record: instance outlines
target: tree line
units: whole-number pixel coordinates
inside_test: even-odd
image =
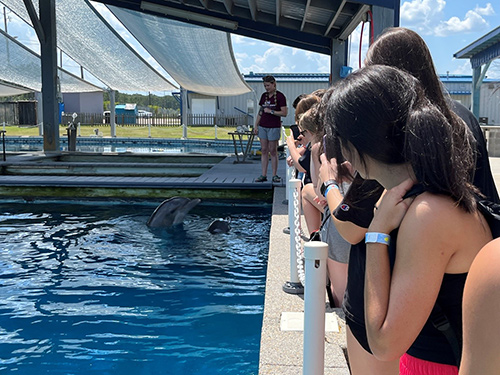
[[[116,91],[115,96],[115,103],[118,104],[135,103],[139,109],[147,110],[153,112],[154,114],[173,115],[180,113],[180,103],[176,98],[170,95],[160,96],[152,94],[147,95],[135,94],[127,94]],[[0,98],[0,102],[11,101],[35,100],[35,96],[34,93],[28,93],[19,95]],[[106,90],[103,94],[103,110],[109,110],[110,101],[109,100],[109,94]]]
[[[141,109],[151,109],[154,113],[167,114],[174,114],[180,112],[180,104],[177,99],[170,95],[160,96],[152,94],[147,95],[135,94],[127,94],[116,91],[115,96],[115,103],[118,104],[135,103]],[[104,110],[109,110],[109,93],[104,91],[103,101],[104,99]]]

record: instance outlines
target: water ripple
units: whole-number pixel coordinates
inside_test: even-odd
[[[4,204],[0,216],[0,232],[4,240],[0,251],[0,370],[7,373],[26,374],[116,374],[163,373],[169,367],[169,374],[247,374],[257,372],[270,218],[269,206],[262,209],[200,205],[187,218],[184,224],[171,230],[151,230],[144,224],[155,206],[136,204],[104,205],[48,204]],[[231,233],[214,236],[205,230],[214,218],[232,216]]]

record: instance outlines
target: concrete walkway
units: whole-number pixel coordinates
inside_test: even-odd
[[[279,187],[274,189],[274,196],[266,286],[264,314],[262,331],[259,370],[260,375],[268,374],[279,375],[302,375],[303,342],[303,331],[282,331],[280,327],[283,313],[304,311],[303,295],[293,295],[283,292],[282,287],[284,283],[290,279],[290,235],[283,233],[283,228],[288,227],[288,220],[287,205],[282,203],[285,199],[285,188]],[[325,335],[325,375],[350,375],[344,353],[346,348],[345,337],[345,325],[341,309],[327,309],[328,312],[332,312],[338,317],[339,333],[330,332]]]
[[[280,329],[282,316],[289,312],[304,312],[303,295],[291,295],[283,292],[282,287],[284,283],[290,279],[290,236],[283,233],[283,228],[288,227],[288,218],[287,205],[283,204],[286,194],[284,187],[275,187],[274,194],[273,212],[271,227],[264,313],[262,331],[259,370],[259,375],[301,375],[303,370],[303,331],[284,331]],[[346,358],[345,323],[341,309],[329,310],[327,307],[327,312],[332,312],[338,317],[339,333],[327,332],[325,336],[325,375],[349,375],[349,371]],[[500,157],[490,158],[491,169],[497,188],[500,187]]]

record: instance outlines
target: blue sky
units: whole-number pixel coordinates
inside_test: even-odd
[[[438,73],[443,74],[472,74],[469,61],[454,59],[452,55],[500,25],[500,2],[452,0],[402,0],[401,5],[401,25],[417,31],[424,39],[430,48]],[[328,56],[235,35],[232,35],[233,49],[241,73],[258,72],[273,73],[277,72],[296,73],[329,73],[329,60]],[[9,34],[15,35],[17,39],[34,50],[38,52],[38,41],[34,32],[13,14],[7,11]],[[113,17],[104,15],[126,40],[144,56],[146,60],[162,72],[161,67],[145,52]],[[360,27],[351,35],[350,65],[356,70],[359,66],[359,53]],[[500,78],[500,60],[493,62],[487,74],[491,78]],[[65,68],[79,75],[79,66],[67,58],[63,58]],[[365,36],[363,34],[362,59],[367,48],[368,34],[365,26]],[[105,7],[99,3],[93,3],[103,14],[107,13]]]

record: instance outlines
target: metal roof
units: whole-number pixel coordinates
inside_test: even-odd
[[[345,0],[146,0],[94,0],[102,3],[162,16],[203,26],[207,26],[236,34],[325,54],[331,54],[332,50],[331,44],[332,39],[346,40],[359,23],[365,19],[367,12],[372,5],[387,8],[394,10],[394,25],[399,24],[399,0],[369,0],[365,1]]]
[[[448,94],[453,95],[471,95],[471,91],[469,90],[452,90],[448,92],[450,93]]]
[[[329,82],[330,75],[327,73],[258,73],[250,72],[249,74],[245,74],[244,77],[245,81],[250,82],[262,82],[262,78],[268,74],[274,76],[278,82]]]
[[[467,46],[453,55],[456,58],[463,58],[461,59],[469,58],[471,61],[472,68],[476,68],[500,56],[500,26]]]
[[[439,77],[442,83],[472,83],[472,75],[468,75],[440,74]],[[499,82],[499,79],[489,78],[484,78],[483,82]]]

